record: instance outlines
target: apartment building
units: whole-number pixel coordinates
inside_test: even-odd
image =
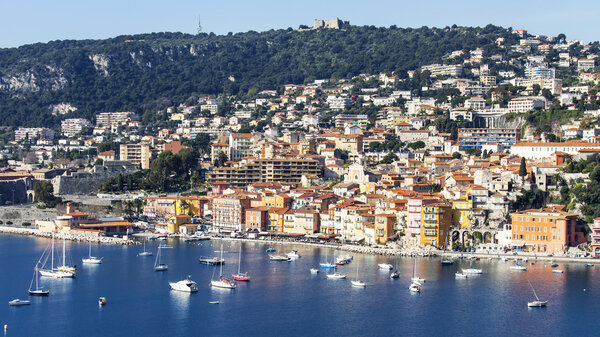
[[[430,71],[431,77],[446,76],[457,77],[461,75],[463,71],[463,65],[446,65],[432,64],[434,65],[429,65],[421,67],[421,71]]]
[[[125,124],[129,121],[130,117],[135,114],[132,112],[104,112],[96,115],[96,126],[101,127],[107,127],[121,125]]]
[[[593,153],[600,153],[600,144],[573,140],[561,143],[545,142],[524,142],[513,144],[510,148],[510,153],[528,159],[535,159],[550,158],[555,152],[563,152],[572,156],[580,155],[582,152]]]
[[[594,59],[579,59],[577,63],[577,67],[578,71],[587,71],[592,69],[595,67],[595,63]]]
[[[565,211],[566,206],[561,205],[559,206],[554,206],[543,209],[532,209],[511,213],[512,225],[512,243],[513,247],[517,247],[529,252],[556,253],[563,253],[570,247],[576,246],[586,241],[585,235],[577,220],[577,215],[569,213]]]
[[[72,137],[76,135],[81,132],[84,128],[92,126],[89,120],[82,118],[70,118],[62,121],[61,124],[61,133],[68,137]]]
[[[600,218],[595,218],[592,224],[589,225],[590,229],[590,239],[592,251],[592,256],[596,258],[600,257]]]
[[[227,195],[214,198],[212,202],[213,230],[220,232],[230,232],[234,231],[245,232],[246,228],[245,224],[246,210],[250,208],[250,201],[249,197],[242,195]]]
[[[554,79],[555,77],[555,69],[551,68],[543,67],[528,67],[526,68],[525,69],[525,76],[530,79]]]
[[[446,249],[448,241],[448,236],[452,223],[452,209],[450,205],[445,203],[435,203],[421,207],[421,214],[420,239],[420,246],[430,245],[436,247]]]
[[[546,99],[543,97],[520,97],[511,100],[508,102],[508,106],[509,112],[514,113],[523,113],[531,111],[537,109],[541,109],[545,108],[546,103]]]
[[[252,134],[230,134],[229,139],[229,159],[233,161],[238,161],[247,156],[252,156],[254,147],[254,138]]]
[[[128,161],[135,165],[139,166],[143,169],[149,169],[151,154],[150,147],[149,143],[145,142],[134,144],[120,144],[120,160],[124,161]]]
[[[480,148],[484,145],[491,142],[507,146],[517,143],[520,138],[520,129],[517,128],[513,129],[508,129],[500,128],[496,129],[478,128],[463,128],[459,129],[458,138],[458,143],[461,148]]]
[[[357,125],[361,127],[361,128],[367,126],[369,122],[368,119],[368,115],[364,114],[340,114],[335,117],[335,124],[336,128],[343,128],[346,123],[349,122],[353,122],[357,123]]]
[[[14,131],[15,142],[16,141],[18,142],[24,140],[32,140],[38,138],[54,139],[54,131],[50,129],[46,128],[25,128],[21,127]]]

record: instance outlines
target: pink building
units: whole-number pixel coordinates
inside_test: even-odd
[[[590,231],[591,229],[590,235],[592,250],[592,256],[595,257],[600,257],[600,218],[595,218],[593,224],[590,225]]]
[[[438,201],[434,198],[417,196],[408,199],[407,206],[407,235],[418,238],[420,236],[421,218],[422,207],[434,203]]]

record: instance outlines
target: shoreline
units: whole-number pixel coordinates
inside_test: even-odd
[[[55,238],[78,242],[90,242],[99,244],[122,245],[135,245],[139,244],[137,241],[118,237],[94,236],[81,233],[71,232],[56,232]],[[41,231],[37,229],[0,226],[0,234],[18,235],[27,236],[33,236],[47,238],[52,238],[52,232]]]

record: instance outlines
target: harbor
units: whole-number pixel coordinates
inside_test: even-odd
[[[217,239],[189,242],[176,238],[146,241],[146,246],[100,245],[74,241],[66,242],[67,257],[77,264],[91,253],[102,258],[102,264],[79,265],[74,278],[63,279],[39,278],[40,286],[51,291],[47,297],[26,297],[34,265],[52,241],[44,237],[0,235],[1,262],[12,271],[0,276],[4,306],[0,315],[10,328],[7,335],[35,335],[50,331],[57,335],[67,335],[74,329],[89,336],[138,334],[145,335],[199,334],[206,335],[262,335],[267,329],[275,335],[302,336],[326,329],[336,335],[383,335],[391,332],[412,335],[502,335],[511,334],[586,335],[587,330],[600,328],[588,308],[600,299],[595,290],[599,287],[598,268],[552,260],[559,265],[555,269],[546,261],[529,258],[526,272],[509,269],[515,262],[492,259],[443,255],[453,261],[452,265],[441,265],[442,256],[418,257],[351,252],[328,245],[266,242],[262,240]],[[213,288],[209,284],[218,277],[221,269],[223,277],[230,278],[241,271],[249,276],[250,282],[236,282],[236,289]],[[173,248],[162,251],[161,262],[169,267],[167,271],[155,272],[153,268],[160,245]],[[454,273],[471,267],[482,269],[482,274],[457,280]],[[321,262],[331,263],[346,255],[352,255],[352,260],[331,270],[320,267]],[[173,285],[187,280],[197,284],[197,290],[188,292],[172,290]],[[528,308],[528,302],[536,300],[528,281],[532,284],[540,300],[549,301],[546,308]],[[202,265],[197,259],[204,257],[223,257],[225,265]],[[286,256],[295,249],[298,258],[288,261],[270,261],[269,255]],[[30,305],[20,307],[8,306],[7,302],[17,298],[31,301]],[[408,291],[414,277],[424,279],[419,292]],[[444,319],[431,324],[431,317],[436,317],[443,306]],[[588,323],[580,325],[565,323],[574,317]],[[356,287],[351,283],[356,280],[364,281],[365,287]],[[154,256],[139,256],[142,251],[154,252]],[[336,273],[346,276],[338,279],[326,276]],[[381,269],[382,264],[390,264],[393,269]],[[43,324],[39,324],[36,317],[45,317]],[[105,305],[99,305],[99,297],[105,298]],[[391,274],[397,271],[399,278],[391,278]],[[540,322],[539,326],[526,323],[531,321]],[[565,270],[562,274],[553,273],[557,269]],[[135,325],[123,317],[135,319]]]

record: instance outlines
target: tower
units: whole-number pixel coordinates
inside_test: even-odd
[[[202,28],[200,14],[198,17],[198,21],[197,34],[201,34],[202,32]]]

